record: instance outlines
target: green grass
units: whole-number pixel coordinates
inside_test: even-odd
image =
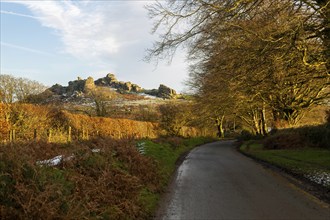
[[[293,173],[304,176],[313,181],[321,184],[330,189],[330,150],[317,148],[286,149],[276,150],[270,150],[264,149],[262,144],[259,143],[247,142],[240,147],[240,150],[247,154],[262,160],[269,163],[285,169]]]
[[[149,216],[152,216],[154,213],[157,207],[158,202],[160,198],[160,194],[158,193],[151,192],[151,191],[147,189],[142,189],[139,196],[139,201],[143,206],[147,213],[149,213]]]

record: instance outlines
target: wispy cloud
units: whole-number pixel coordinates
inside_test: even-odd
[[[17,49],[29,52],[38,54],[42,55],[53,56],[52,54],[42,51],[26,47],[18,45],[8,43],[4,42],[1,41],[0,44],[2,46],[4,46]]]
[[[2,14],[5,14],[17,16],[30,18],[34,19],[38,19],[38,17],[30,15],[19,13],[14,12],[10,11],[0,10],[1,15]]]

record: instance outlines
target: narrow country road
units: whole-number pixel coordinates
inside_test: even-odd
[[[328,206],[290,184],[288,180],[270,170],[264,168],[251,159],[244,156],[237,152],[233,145],[233,141],[222,141],[204,145],[192,150],[179,168],[167,194],[163,200],[157,214],[156,219],[173,220],[191,220],[196,219],[201,220],[216,219],[231,220],[229,219],[242,220],[246,219],[253,220],[259,220],[272,219],[277,220],[286,219],[290,220],[317,219],[330,219],[330,210]]]

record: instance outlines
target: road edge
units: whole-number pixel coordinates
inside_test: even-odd
[[[165,204],[167,204],[171,197],[170,196],[171,192],[175,185],[175,181],[178,174],[178,169],[185,160],[188,155],[189,155],[191,151],[195,150],[197,148],[206,144],[212,143],[214,142],[207,142],[209,143],[204,143],[200,145],[198,145],[191,149],[181,154],[175,163],[175,168],[169,180],[168,184],[165,188],[164,193],[163,191],[160,195],[160,200],[158,204],[155,212],[152,219],[156,220],[161,219],[161,215],[162,217],[164,212],[165,213],[164,209],[166,208]],[[218,141],[213,141],[216,142]]]

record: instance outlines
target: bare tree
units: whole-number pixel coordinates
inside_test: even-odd
[[[17,78],[13,76],[4,74],[3,76],[1,73],[0,78],[0,96],[1,102],[6,103],[12,103],[16,101],[22,102],[26,101],[26,100],[29,96],[39,94],[41,93],[47,89],[47,87],[40,83],[36,81],[31,80],[24,78]]]
[[[15,84],[14,79],[12,76],[8,75],[0,75],[0,99],[2,103],[10,103],[14,102],[15,98]]]

